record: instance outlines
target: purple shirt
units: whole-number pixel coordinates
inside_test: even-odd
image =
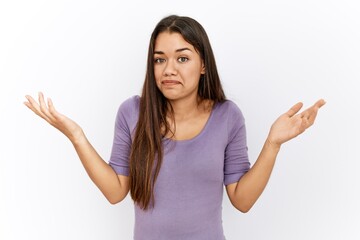
[[[234,102],[228,100],[214,106],[210,116],[203,130],[192,139],[176,141],[168,139],[163,139],[164,157],[160,172],[155,185],[154,195],[155,199],[155,207],[145,211],[141,210],[135,203],[135,218],[134,239],[139,240],[181,240],[193,239],[200,240],[225,240],[222,224],[222,208],[223,186],[236,182],[251,168],[248,158],[244,118],[240,110]],[[129,176],[129,155],[134,133],[134,129],[138,120],[140,96],[133,96],[121,104],[116,119],[113,147],[109,163],[117,174]]]

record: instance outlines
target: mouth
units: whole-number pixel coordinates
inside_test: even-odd
[[[164,80],[160,82],[162,83],[160,84],[171,86],[169,85],[173,85],[182,84],[178,81],[174,80]]]

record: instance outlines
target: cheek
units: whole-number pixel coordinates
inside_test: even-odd
[[[199,82],[201,74],[200,73],[197,68],[196,70],[195,68],[190,71],[188,71],[184,74],[186,74],[186,79],[190,79],[189,80],[193,85],[197,85]]]
[[[160,81],[162,74],[161,69],[158,68],[160,67],[155,67],[154,70],[154,74],[156,83],[158,84]]]

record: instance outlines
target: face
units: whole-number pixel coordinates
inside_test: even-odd
[[[166,98],[171,101],[174,101],[186,99],[190,99],[197,100],[197,94],[200,76],[205,73],[205,68],[202,60],[197,52],[191,44],[185,41],[181,34],[175,33],[163,32],[158,35],[155,42],[154,61],[154,72],[157,86]]]

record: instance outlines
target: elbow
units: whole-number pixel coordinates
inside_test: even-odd
[[[111,199],[107,198],[107,200],[108,200],[110,204],[114,205],[122,201],[122,200],[115,199]]]
[[[236,209],[240,211],[242,213],[246,213],[250,211],[251,207],[236,207]]]
[[[254,204],[250,203],[240,202],[242,203],[234,204],[232,205],[238,210],[243,213],[245,213],[249,212],[253,205]]]
[[[113,205],[120,203],[123,199],[124,200],[127,194],[120,194],[122,195],[118,194],[120,195],[105,196],[109,203]]]
[[[235,195],[232,195],[232,198],[231,196],[230,201],[234,207],[238,210],[243,213],[248,213],[255,203],[257,199],[251,198],[253,197],[248,197],[247,194],[240,194],[240,196],[235,197]]]

